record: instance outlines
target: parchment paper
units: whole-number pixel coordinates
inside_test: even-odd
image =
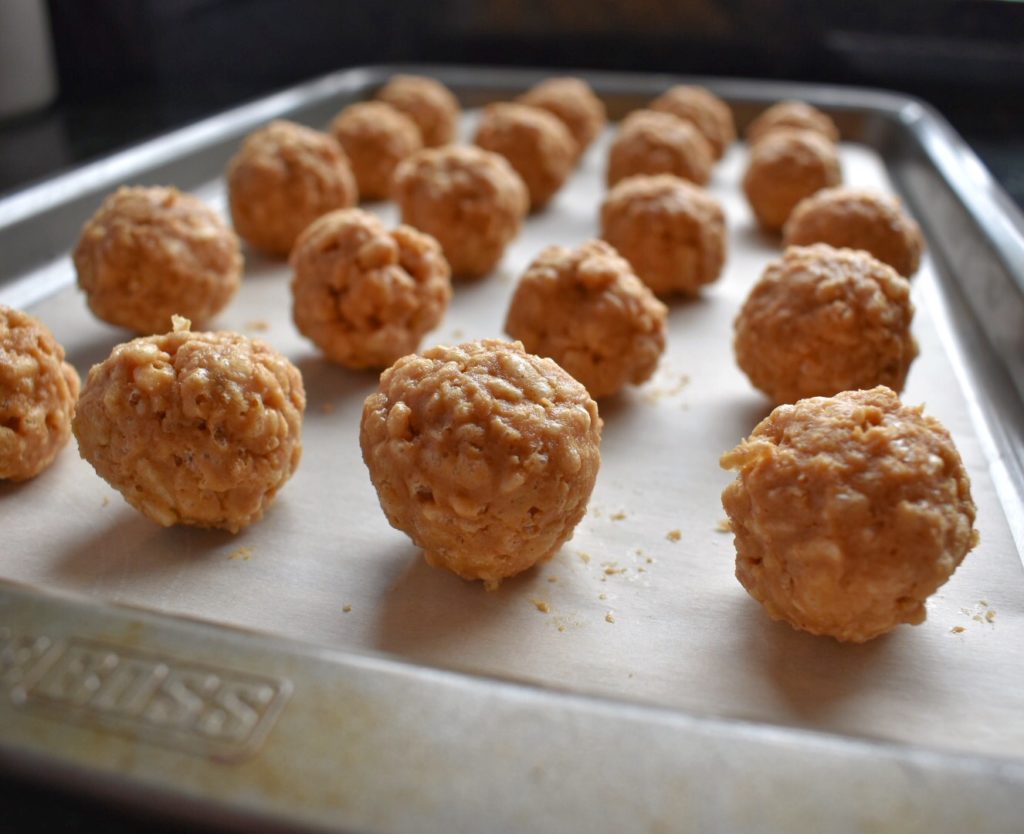
[[[50,471],[25,485],[0,484],[0,576],[26,583],[271,632],[340,648],[390,653],[409,660],[716,715],[999,756],[1024,756],[1024,576],[961,392],[934,324],[936,285],[928,260],[913,283],[920,356],[913,366],[904,401],[922,403],[951,429],[972,476],[982,543],[928,604],[928,621],[857,647],[803,634],[769,620],[733,577],[733,537],[721,529],[720,492],[731,476],[716,463],[769,409],[732,361],[731,326],[739,304],[779,244],[756,230],[739,188],[745,152],[736,145],[716,170],[710,189],[725,203],[730,251],[724,275],[698,300],[671,304],[669,347],[655,380],[603,404],[603,464],[588,515],[554,560],[492,592],[428,567],[406,537],[387,525],[360,457],[357,438],[361,401],[376,387],[376,374],[350,372],[323,361],[291,325],[287,267],[248,252],[245,287],[216,325],[267,339],[301,367],[309,397],[302,466],[263,521],[238,535],[183,528],[164,530],[138,515],[78,457],[73,441]],[[530,219],[497,272],[479,283],[459,284],[447,319],[423,344],[500,335],[513,281],[547,243],[577,244],[597,234],[607,134],[546,212]],[[95,320],[71,286],[32,309],[50,325],[83,375],[126,335]],[[842,154],[847,183],[891,190],[881,161],[866,147],[845,145]],[[213,181],[197,193],[224,210],[222,183]],[[383,204],[371,207],[393,223],[395,208]]]

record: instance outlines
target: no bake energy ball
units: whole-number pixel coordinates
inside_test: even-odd
[[[918,348],[910,330],[914,312],[908,281],[866,252],[818,244],[808,247],[790,247],[781,259],[770,263],[749,294],[735,322],[734,348],[739,366],[756,386],[776,403],[791,403],[801,398],[832,395],[842,391],[885,385],[900,392]]]
[[[558,118],[542,109],[522,104],[502,102],[490,105],[484,111],[474,141],[479,147],[502,155],[522,179],[528,189],[531,209],[536,210],[544,207],[564,183],[572,169],[577,153],[576,144],[568,130]]]
[[[298,236],[313,220],[331,210],[354,206],[358,200],[357,186],[347,158],[339,143],[331,136],[291,122],[278,120],[251,134],[228,165],[227,178],[231,216],[237,233],[255,248],[273,256],[287,256]]]
[[[331,131],[346,153],[356,180],[360,198],[366,200],[382,200],[390,197],[393,173],[398,163],[422,147],[420,132],[416,124],[405,114],[382,102],[359,102],[344,109],[332,122]]]
[[[505,327],[507,334],[521,341],[528,352],[551,358],[586,387],[592,398],[612,395],[628,384],[641,384],[653,375],[665,346],[667,310],[612,247],[603,241],[590,241],[575,250],[553,245],[540,253],[520,279],[509,308]]]
[[[601,423],[596,405],[583,386],[552,361],[526,353],[518,343],[489,340],[435,349],[403,358],[382,374],[379,391],[365,401],[359,443],[387,520],[421,547],[428,562],[467,579],[480,579],[490,588],[552,556],[569,537],[584,514],[598,472]]]
[[[711,146],[694,125],[669,113],[650,110],[639,110],[629,115],[622,123],[609,149],[607,173],[607,182],[610,188],[626,177],[636,175],[672,174],[699,185],[705,185],[710,177],[713,159]]]
[[[800,202],[793,211],[784,228],[784,245],[808,245],[819,242],[838,247],[864,250],[895,269],[900,274],[908,278],[918,270],[924,245],[919,225],[903,210],[898,198],[875,192],[841,187],[822,190]]]
[[[838,152],[834,144],[819,134],[810,131],[789,129],[770,132],[752,147],[748,164],[742,183],[743,189],[759,225],[766,231],[779,232],[797,204],[802,200],[822,189],[838,185],[842,178]]]
[[[34,317],[15,309],[0,304],[0,480],[22,481],[32,478],[48,467],[67,442],[71,433],[71,423],[79,392],[80,380],[74,368],[64,360],[64,350],[44,324]]]
[[[604,104],[587,83],[581,79],[572,77],[557,77],[543,80],[518,98],[519,102],[549,111],[565,124],[575,141],[577,159],[588,148],[607,123],[607,116]]]
[[[724,213],[718,201],[703,189],[670,175],[630,177],[622,181],[609,191],[601,207],[601,236],[629,261],[638,276],[657,294],[662,296],[674,294],[696,295],[703,286],[719,278],[726,256],[726,234]]]
[[[440,242],[454,277],[475,278],[487,274],[500,260],[508,243],[518,235],[529,205],[528,191],[521,178],[502,156],[473,146],[448,146],[419,151],[401,163],[395,173],[394,194],[404,222],[436,238]]]
[[[378,92],[376,98],[390,105],[410,117],[418,125],[424,147],[436,147],[453,142],[456,137],[460,108],[457,100],[450,90],[439,81],[427,77],[408,75],[395,75]]]
[[[731,109],[725,102],[703,87],[688,85],[675,85],[649,104],[651,110],[670,113],[694,125],[711,147],[713,157],[716,161],[721,158],[728,147],[736,138],[735,126]]]
[[[777,408],[753,430],[751,436],[721,458],[723,468],[737,470],[737,478],[723,491],[722,500],[735,535],[737,578],[773,619],[786,621],[794,628],[851,642],[864,642],[891,630],[901,623],[920,624],[926,617],[925,599],[947,580],[978,540],[969,479],[949,433],[936,419],[924,415],[921,408],[903,406],[893,391],[881,386],[870,390],[847,391],[830,398],[813,398]]]
[[[110,357],[90,370],[73,425],[82,457],[136,509],[162,526],[181,524],[219,528],[234,532],[258,520],[299,465],[305,396],[300,373],[289,361],[265,344],[231,332],[189,333],[187,320],[176,318],[173,333],[141,338],[116,347]]]
[[[809,130],[834,143],[839,141],[840,135],[838,128],[829,116],[817,108],[800,101],[788,100],[773,105],[758,116],[748,127],[745,134],[747,142],[753,145],[770,133],[782,129],[794,129]]]
[[[109,195],[83,229],[72,256],[79,284],[93,313],[103,321],[146,335],[168,330],[172,315],[179,314],[204,324],[225,307],[240,287],[243,262],[238,239],[216,212],[198,199],[173,188],[155,187],[124,187]]]
[[[299,331],[316,343],[330,360],[352,368],[383,368],[416,349],[423,335],[441,321],[451,295],[449,268],[437,241],[405,225],[389,232],[376,216],[355,208],[327,213],[308,227],[298,240],[291,254],[294,321]]]

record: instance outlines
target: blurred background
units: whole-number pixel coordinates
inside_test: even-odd
[[[445,63],[626,70],[824,82],[885,88],[920,96],[938,109],[968,141],[1019,206],[1024,204],[1024,3],[1005,0],[526,0],[140,0],[0,0],[0,195],[269,92],[338,69],[371,63]],[[10,782],[0,787],[5,831],[115,832],[184,830],[179,823],[158,823],[121,808],[116,815],[97,801],[53,795],[44,787]]]
[[[336,69],[370,63],[425,62],[611,69],[814,81],[888,88],[920,96],[938,108],[970,143],[1019,205],[1024,201],[1024,2],[1005,0],[573,0],[202,0],[0,0],[0,90],[38,85],[39,64],[52,50],[53,84],[39,88],[45,107],[17,115],[0,115],[0,195],[51,174],[253,98]],[[28,7],[37,7],[51,45],[28,49],[29,37],[15,32]],[[30,68],[11,68],[15,50],[4,41],[23,45]]]

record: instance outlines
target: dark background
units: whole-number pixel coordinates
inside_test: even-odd
[[[1024,4],[999,0],[887,0],[628,0],[519,0],[396,0],[91,0],[48,0],[61,89],[57,101],[44,111],[0,123],[0,194],[277,89],[336,69],[370,63],[467,63],[647,71],[799,80],[881,87],[918,95],[942,111],[1021,206],[1024,201]],[[5,831],[78,832],[186,831],[175,822],[146,819],[140,811],[114,813],[99,801],[78,799],[9,776],[0,786],[0,825]]]
[[[368,63],[420,62],[525,65],[555,68],[596,68],[804,80],[889,88],[923,97],[943,112],[1017,201],[1024,205],[1024,66],[1024,3],[1001,0],[857,0],[495,0],[116,0],[49,0],[60,87],[58,102],[43,113],[0,122],[0,194],[249,99],[336,69]]]

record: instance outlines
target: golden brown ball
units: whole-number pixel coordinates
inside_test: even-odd
[[[553,77],[540,82],[518,98],[521,103],[541,108],[550,112],[562,121],[569,130],[576,144],[576,158],[582,155],[607,124],[607,115],[605,105],[586,81],[573,77]]]
[[[694,124],[711,147],[713,158],[719,160],[737,136],[731,109],[727,103],[703,87],[691,85],[675,85],[666,91],[649,104],[649,109],[669,113]]]
[[[710,178],[713,159],[711,147],[694,125],[669,113],[650,110],[640,110],[632,113],[623,121],[609,149],[607,173],[607,182],[610,187],[627,177],[637,175],[671,174],[699,185],[705,185]]]
[[[392,77],[377,93],[376,98],[390,105],[410,117],[418,125],[424,147],[436,147],[453,142],[456,137],[459,117],[461,112],[457,99],[445,85],[433,78],[401,74]]]
[[[394,170],[401,161],[422,147],[419,127],[407,116],[384,102],[358,102],[342,110],[331,123],[331,133],[344,149],[356,180],[360,198],[364,200],[382,200],[390,197]]]
[[[747,142],[752,145],[758,142],[770,133],[782,129],[798,129],[811,131],[834,143],[839,141],[840,135],[838,128],[828,115],[811,105],[800,101],[790,100],[777,103],[763,111],[748,127],[745,134]]]

